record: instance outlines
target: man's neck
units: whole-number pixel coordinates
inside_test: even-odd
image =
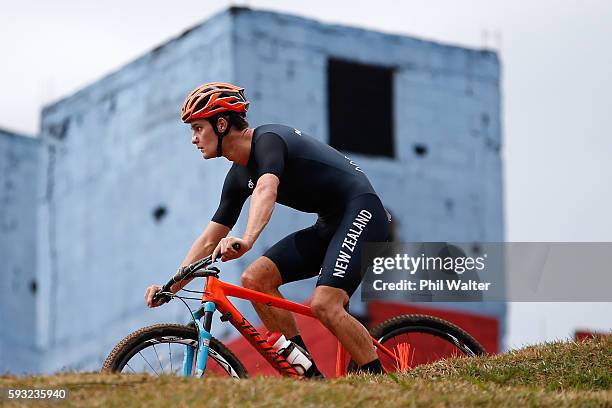
[[[245,129],[240,131],[236,130],[232,130],[223,140],[222,148],[224,157],[233,162],[242,166],[246,166],[249,160],[251,148],[251,145],[254,129],[250,128]]]

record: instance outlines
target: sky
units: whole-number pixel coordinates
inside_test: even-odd
[[[509,241],[612,241],[612,192],[610,180],[612,173],[612,122],[610,118],[612,95],[612,2],[607,0],[528,0],[504,1],[499,0],[359,1],[260,1],[250,0],[231,4],[296,14],[326,22],[344,24],[475,48],[487,47],[498,50],[502,64],[502,81],[505,238]],[[0,53],[0,127],[33,135],[38,132],[40,110],[42,106],[73,93],[230,5],[228,1],[207,2],[186,0],[180,2],[112,0],[102,2],[67,0],[43,1],[23,0],[18,2],[4,2],[0,16]],[[612,304],[538,304],[516,303],[511,305],[509,347],[543,340],[570,336],[576,326],[608,330],[612,325]]]

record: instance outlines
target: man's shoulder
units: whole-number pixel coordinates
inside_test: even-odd
[[[268,124],[264,124],[256,127],[255,129],[255,133],[259,134],[270,133],[284,133],[288,130],[286,129],[291,129],[289,126],[281,124],[274,123],[270,123]]]
[[[287,141],[287,140],[297,136],[302,136],[302,131],[296,128],[289,126],[281,124],[265,124],[255,128],[254,134],[256,138],[260,138],[264,135],[273,134],[280,136],[283,140]]]

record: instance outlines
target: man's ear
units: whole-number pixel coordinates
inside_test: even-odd
[[[217,129],[222,133],[227,129],[228,123],[227,119],[225,117],[221,116],[220,116],[217,121]]]

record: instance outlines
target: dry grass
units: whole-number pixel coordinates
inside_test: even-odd
[[[498,355],[475,359],[452,359],[418,367],[408,375],[412,378],[437,379],[460,379],[475,383],[488,382],[503,385],[520,385],[543,388],[547,390],[610,390],[612,386],[612,336],[594,338],[579,342],[554,342],[513,351]]]
[[[154,378],[143,375],[114,375],[91,373],[30,377],[0,377],[0,388],[63,388],[69,390],[69,397],[62,403],[31,402],[28,406],[121,407],[162,406],[182,407],[191,406],[267,407],[296,406],[303,407],[336,406],[341,407],[398,406],[415,407],[480,406],[511,407],[521,406],[584,407],[612,407],[612,339],[594,339],[579,343],[552,343],[491,357],[449,360],[418,368],[405,375],[372,376],[360,375],[325,381],[296,381],[288,379],[256,377],[248,380],[236,381],[229,379],[208,378],[203,380],[171,377]],[[25,406],[27,404],[11,402],[5,406]]]

